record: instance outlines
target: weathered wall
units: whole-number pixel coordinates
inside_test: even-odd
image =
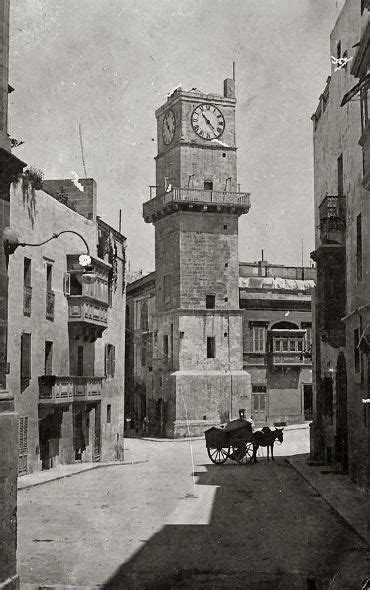
[[[0,447],[1,451],[0,472],[0,500],[1,504],[0,515],[0,585],[5,584],[7,589],[12,590],[18,587],[18,579],[16,573],[17,522],[17,477],[18,455],[18,417],[16,413],[11,411],[4,411],[4,402],[0,402]]]
[[[343,153],[343,193],[346,198],[346,227],[345,236],[346,268],[342,268],[346,275],[346,340],[345,348],[330,345],[318,332],[317,305],[329,305],[329,301],[320,301],[318,296],[315,306],[316,328],[314,353],[316,366],[314,398],[318,409],[320,404],[319,379],[328,371],[332,375],[334,387],[334,407],[336,404],[336,365],[339,353],[343,351],[346,359],[349,460],[349,473],[355,481],[366,483],[367,457],[367,427],[365,423],[362,399],[367,396],[366,372],[367,358],[362,354],[359,370],[355,370],[354,329],[362,333],[369,320],[368,311],[362,308],[369,305],[370,281],[370,236],[368,231],[370,212],[368,193],[362,186],[363,171],[362,150],[358,142],[361,135],[360,101],[356,99],[348,101],[344,108],[340,106],[344,94],[358,82],[351,74],[351,61],[348,66],[336,72],[333,64],[326,105],[321,96],[314,127],[314,183],[315,207],[316,249],[320,246],[319,216],[319,205],[324,195],[338,195],[337,158]],[[360,3],[347,0],[330,37],[330,55],[337,55],[337,43],[341,42],[341,56],[346,50],[348,57],[353,57],[354,50],[370,14],[365,7],[361,17]],[[329,424],[327,418],[323,418],[323,447],[331,449],[331,457],[334,462],[334,438],[336,430],[336,412]],[[356,224],[359,213],[362,218],[362,280],[357,277],[357,235]]]
[[[16,407],[20,417],[28,417],[28,467],[30,471],[40,469],[39,449],[38,377],[44,374],[45,341],[53,341],[53,374],[61,376],[77,375],[75,352],[78,344],[85,348],[84,375],[104,376],[104,347],[107,342],[116,346],[116,377],[103,380],[101,421],[103,458],[113,457],[113,448],[117,433],[123,432],[124,343],[124,299],[122,281],[122,251],[118,253],[121,260],[118,264],[119,271],[116,289],[113,293],[113,304],[108,311],[108,327],[95,343],[71,340],[68,328],[68,300],[63,291],[63,278],[67,268],[67,255],[85,251],[81,238],[70,233],[39,247],[19,247],[9,260],[9,290],[11,301],[9,308],[9,350],[10,372],[7,385],[15,393]],[[26,242],[37,243],[66,228],[81,233],[87,241],[92,255],[96,257],[97,239],[97,225],[70,209],[42,191],[29,191],[23,196],[21,183],[12,191],[11,210],[11,225],[17,228],[20,238]],[[31,376],[28,387],[21,393],[20,372],[21,332],[31,333],[31,357],[32,361]],[[32,305],[30,318],[23,315],[23,272],[24,256],[32,260]],[[67,410],[63,415],[62,435],[56,461],[70,462],[71,428],[70,418]],[[52,288],[55,294],[55,312],[53,321],[46,318],[46,266],[49,262],[53,267]],[[106,407],[109,402],[112,406],[112,420],[110,425],[106,425]],[[70,344],[73,360],[70,364]]]

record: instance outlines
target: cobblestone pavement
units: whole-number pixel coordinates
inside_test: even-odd
[[[279,455],[274,463],[261,457],[258,463],[240,466],[228,461],[224,466],[215,466],[209,461],[203,440],[193,441],[194,473],[189,441],[158,442],[135,439],[126,441],[127,451],[136,460],[140,457],[147,463],[111,466],[19,491],[19,571],[24,588],[52,587],[56,585],[131,589],[205,588],[311,590],[334,589],[357,590],[366,573],[366,545],[285,460],[283,454],[293,447],[299,452],[298,434],[286,432],[286,443],[277,448]],[[302,438],[301,452],[306,452],[306,440]]]

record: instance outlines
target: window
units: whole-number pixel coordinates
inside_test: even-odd
[[[148,305],[146,301],[145,301],[141,303],[140,314],[140,329],[143,331],[148,331],[149,327],[148,309]]]
[[[114,377],[115,373],[115,346],[111,344],[106,344],[105,349],[105,376],[108,377]]]
[[[267,388],[266,384],[252,384],[252,393],[266,393],[267,389]]]
[[[169,349],[169,342],[168,335],[163,335],[163,354],[164,358],[167,362],[168,359]]]
[[[252,329],[252,351],[255,352],[260,352],[264,353],[265,352],[266,344],[266,330],[265,326],[258,326],[254,325]]]
[[[215,307],[215,295],[211,294],[207,295],[206,296],[206,309],[214,309]]]
[[[79,345],[77,349],[77,376],[83,376],[84,374],[84,350],[83,346]]]
[[[357,280],[360,281],[362,280],[362,225],[361,214],[358,214],[356,221],[356,252],[357,274]]]
[[[338,191],[338,195],[343,195],[343,154],[339,154],[341,155],[337,158],[337,175]]]
[[[22,392],[28,387],[31,376],[31,334],[22,333],[21,338],[21,390]]]
[[[164,294],[164,302],[166,303],[170,302],[171,298],[171,275],[165,275],[164,278],[163,290]]]
[[[44,370],[44,374],[47,375],[52,375],[53,373],[52,369],[53,351],[53,342],[51,341],[45,341],[45,349]]]
[[[303,330],[304,328],[306,332],[304,340],[304,350],[307,352],[311,353],[312,351],[312,324],[310,323],[302,323],[301,326]]]
[[[213,336],[209,337],[207,337],[207,358],[215,358],[215,337]]]
[[[208,190],[212,191],[213,189],[213,181],[211,180],[205,180],[204,183],[204,190]]]
[[[31,287],[31,259],[25,257],[24,260],[24,286]]]
[[[368,102],[369,92],[369,88],[367,84],[366,86],[361,89],[360,92],[361,118],[361,123],[362,133],[364,132],[367,127],[368,123],[369,106]]]
[[[31,315],[32,292],[31,279],[31,259],[24,257],[24,272],[23,305],[23,315],[30,317]]]
[[[28,417],[21,417],[19,420],[19,445],[18,454],[19,458],[18,459],[18,473],[21,475],[27,473],[27,465],[28,443]]]
[[[47,288],[47,292],[52,292],[52,268],[53,268],[51,264],[47,264],[46,267],[46,276]]]
[[[108,404],[107,407],[107,415],[106,420],[107,424],[110,424],[111,422],[111,404]]]
[[[359,339],[359,329],[355,329],[354,332],[354,343],[353,341],[354,347],[354,363],[355,371],[357,374],[360,370],[360,360]]]

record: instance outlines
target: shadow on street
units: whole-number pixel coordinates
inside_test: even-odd
[[[140,589],[205,588],[310,590],[337,589],[357,589],[366,574],[366,548],[353,532],[349,530],[316,492],[287,464],[283,457],[279,457],[273,462],[262,459],[256,464],[238,465],[228,462],[220,467],[210,464],[197,466],[203,470],[195,473],[198,479],[194,494],[201,496],[201,486],[217,486],[208,525],[184,524],[166,525],[126,562],[121,565],[115,573],[103,586],[106,590],[115,588]],[[200,499],[189,494],[185,501],[195,506]]]

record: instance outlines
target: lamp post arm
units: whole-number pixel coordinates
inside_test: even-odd
[[[89,247],[87,242],[83,236],[77,232],[73,230],[64,230],[58,233],[54,233],[51,237],[44,241],[40,243],[30,243],[20,242],[19,245],[23,247],[26,246],[40,246],[45,244],[54,239],[58,238],[63,234],[67,233],[71,233],[76,235],[81,238],[82,242],[83,241],[86,248],[86,253],[90,256],[90,252]]]

